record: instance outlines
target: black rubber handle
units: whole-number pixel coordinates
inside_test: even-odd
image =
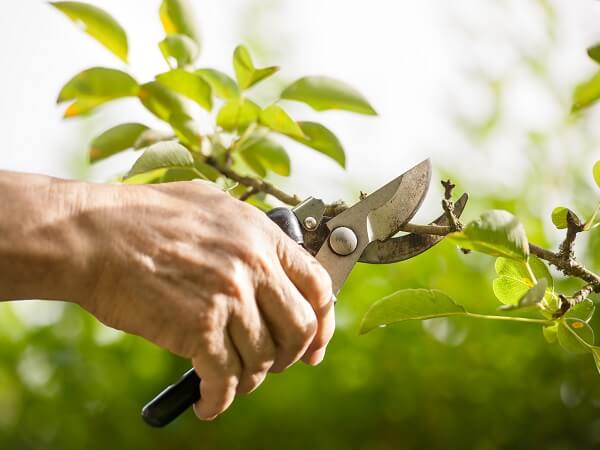
[[[155,427],[164,427],[170,423],[200,399],[200,391],[199,389],[201,381],[194,369],[191,369],[184,374],[180,380],[166,388],[142,408],[142,418],[149,425]],[[266,215],[272,220],[291,238],[299,244],[303,244],[303,235],[301,226],[293,212],[290,209],[281,207],[272,210]]]

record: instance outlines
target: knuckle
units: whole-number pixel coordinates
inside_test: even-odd
[[[266,376],[268,369],[246,375],[240,381],[237,387],[237,394],[248,394],[254,391],[264,380]]]

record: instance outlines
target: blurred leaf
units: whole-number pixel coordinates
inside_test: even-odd
[[[128,43],[125,31],[115,19],[103,10],[95,6],[84,3],[68,1],[62,2],[50,2],[50,5],[62,12],[68,17],[85,32],[94,38],[119,58],[126,63],[128,62]]]
[[[565,314],[564,317],[567,318],[577,319],[585,322],[589,322],[593,315],[595,310],[595,307],[593,301],[589,299],[587,299],[582,302],[577,304],[569,309]]]
[[[301,78],[290,85],[282,93],[280,98],[285,99],[299,101],[307,104],[317,111],[330,110],[334,109],[339,110],[343,110],[370,115],[376,115],[376,112],[368,102],[357,90],[345,83],[329,77],[321,76],[310,76]]]
[[[415,319],[419,320],[440,317],[462,315],[466,315],[465,309],[441,291],[421,289],[406,289],[397,292],[379,300],[372,305],[366,313],[362,320],[360,327],[360,334],[364,334],[375,328],[406,320]]]
[[[140,100],[145,107],[156,116],[164,121],[169,122],[171,115],[188,115],[182,100],[170,90],[163,85],[157,82],[149,82],[141,85],[138,96]]]
[[[97,100],[86,98],[76,100],[69,105],[66,109],[63,116],[65,118],[72,118],[86,115],[94,111],[96,107],[97,107],[105,103],[105,100]]]
[[[538,305],[545,297],[548,283],[546,278],[541,278],[535,285],[527,290],[523,296],[519,298],[516,304],[505,305],[499,309],[503,310],[512,310],[525,308]],[[513,259],[508,261],[514,261]]]
[[[597,160],[593,167],[593,176],[596,183],[599,188],[600,186],[600,160]]]
[[[587,219],[583,227],[583,231],[588,231],[598,226],[598,223],[595,223],[596,218],[598,214],[600,211],[600,203],[599,203],[594,210],[593,214]]]
[[[160,179],[160,183],[166,183],[184,181],[190,181],[196,179],[208,179],[203,177],[201,173],[199,173],[192,168],[184,167],[186,168],[173,168],[167,169]]]
[[[197,19],[196,18],[191,1],[187,0],[163,0],[160,7],[160,19],[164,29],[167,34],[171,34],[175,33],[184,35],[191,38],[196,44],[199,51],[201,47],[201,37]]]
[[[245,46],[241,45],[235,49],[233,59],[233,66],[239,85],[242,89],[246,89],[252,86],[275,73],[279,70],[279,67],[273,66],[259,69],[255,67],[248,49]]]
[[[591,59],[595,61],[596,62],[600,63],[600,43],[596,45],[591,47],[587,49],[587,53]]]
[[[496,272],[499,276],[493,281],[493,289],[494,293],[500,302],[506,305],[516,305],[534,287],[534,283],[529,273],[527,266],[527,262],[501,257],[496,259],[495,268]],[[547,266],[539,259],[532,255],[529,259],[529,264],[538,282],[545,278],[547,287],[546,292],[546,296],[552,296],[554,284],[553,279]]]
[[[558,322],[556,322],[551,325],[543,326],[542,331],[543,331],[543,335],[547,342],[551,344],[552,344],[556,343],[558,338],[557,336],[558,330],[558,326],[559,326]]]
[[[214,182],[221,177],[221,174],[213,167],[201,161],[196,161],[194,165],[195,169],[199,172],[205,177],[209,180]]]
[[[175,136],[173,133],[152,129],[148,129],[140,134],[138,138],[134,144],[134,149],[141,149],[149,146],[158,142],[170,140],[174,140]]]
[[[122,181],[125,184],[133,185],[152,184],[159,183],[162,179],[168,169],[164,168],[161,168],[147,172],[142,173],[129,177],[125,176]]]
[[[560,345],[566,350],[572,353],[585,353],[590,351],[590,346],[594,346],[594,334],[592,328],[584,321],[577,319],[570,319],[564,318],[559,323],[557,336]]]
[[[140,174],[164,168],[170,168],[193,167],[194,163],[193,157],[185,147],[173,140],[168,142],[160,142],[149,147],[145,151],[137,160],[132,167],[126,177],[127,178]]]
[[[283,108],[274,103],[259,113],[259,122],[272,130],[294,138],[304,138],[304,135],[300,127],[288,114]]]
[[[256,172],[259,176],[264,178],[267,174],[267,169],[275,173],[282,176],[290,176],[290,162],[289,157],[285,149],[278,143],[263,135],[250,136],[239,148],[239,153],[246,164]]]
[[[320,152],[336,161],[341,167],[345,168],[346,159],[344,150],[338,138],[326,127],[318,123],[306,121],[300,121],[298,123],[305,137],[292,137],[297,141]]]
[[[194,40],[184,34],[170,33],[159,44],[159,48],[164,58],[171,68],[172,66],[172,59],[174,59],[177,67],[181,68],[191,64],[195,61],[199,54],[199,49]]]
[[[98,106],[113,99],[138,95],[140,87],[136,81],[131,76],[124,72],[114,69],[97,67],[85,70],[76,75],[64,85],[59,94],[57,101],[59,103],[71,100],[75,100],[76,106],[70,107],[65,116],[69,117],[86,113]]]
[[[457,243],[460,247],[469,249],[496,256],[502,256],[519,260],[527,260],[529,253],[528,241],[524,228],[517,218],[507,211],[501,210],[492,210],[482,214],[479,220],[473,221],[466,225],[463,231],[449,234],[448,237]]]
[[[600,374],[600,347],[593,346],[592,349],[591,349],[595,364],[598,371]]]
[[[109,129],[98,136],[91,142],[89,151],[90,161],[95,162],[113,155],[119,152],[133,147],[143,132],[150,128],[140,123],[125,123]]]
[[[212,110],[212,98],[210,85],[199,75],[180,69],[175,69],[156,76],[156,80],[161,84],[174,91],[192,100],[208,111]]]
[[[191,117],[185,114],[172,114],[169,120],[171,126],[176,135],[182,143],[195,150],[199,149],[201,141],[201,136],[198,130],[198,127]]]
[[[218,113],[216,121],[218,125],[227,131],[243,130],[253,123],[257,123],[260,112],[260,107],[250,100],[241,98],[232,100],[224,104]]]
[[[210,85],[214,91],[215,95],[225,100],[230,100],[238,98],[240,95],[239,89],[235,81],[226,74],[215,69],[206,68],[195,71],[195,73],[203,77]]]
[[[573,96],[573,100],[572,111],[575,112],[587,107],[594,103],[600,96],[600,72],[591,77],[593,78],[576,86]]]
[[[566,229],[568,225],[567,218],[570,211],[574,215],[575,215],[572,211],[565,207],[555,207],[552,212],[552,221],[554,225],[555,225],[557,229]]]

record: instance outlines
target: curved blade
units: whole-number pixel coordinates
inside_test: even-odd
[[[409,259],[429,249],[442,240],[444,236],[430,235],[420,235],[412,233],[400,237],[388,239],[387,241],[379,241],[371,242],[363,252],[359,260],[361,262],[373,264],[384,264],[402,261]],[[454,209],[455,213],[459,218],[465,207],[468,200],[468,194],[465,193],[455,202]],[[449,220],[444,213],[429,225],[449,225]]]
[[[428,159],[414,167],[327,222],[326,226],[330,232],[339,227],[346,227],[351,229],[357,237],[357,246],[355,251],[349,255],[343,256],[335,254],[326,241],[317,252],[316,258],[330,274],[333,284],[334,292],[338,291],[363,252],[366,247],[374,240],[386,240],[398,232],[400,228],[412,218],[422,203],[429,186],[431,175],[431,165]]]

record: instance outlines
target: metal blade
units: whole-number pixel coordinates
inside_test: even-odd
[[[346,227],[353,231],[357,239],[356,248],[352,253],[344,256],[334,253],[328,241],[324,243],[316,254],[316,258],[329,273],[332,279],[334,292],[338,291],[367,246],[374,240],[386,240],[398,232],[400,228],[412,218],[422,203],[429,186],[431,175],[431,162],[427,159],[395,179],[343,212],[328,221],[326,225],[330,232],[339,227]]]
[[[407,260],[429,249],[442,240],[444,236],[430,235],[420,235],[412,233],[402,236],[389,239],[385,241],[375,241],[370,243],[363,252],[359,260],[361,262],[373,264],[385,264]],[[460,217],[466,205],[469,196],[465,193],[455,203],[454,208],[454,212],[457,217]],[[449,220],[444,213],[429,225],[449,225]]]

